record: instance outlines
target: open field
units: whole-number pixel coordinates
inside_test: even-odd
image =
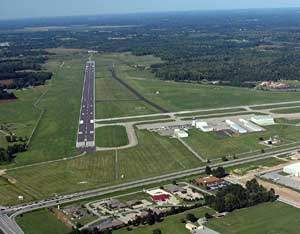
[[[296,103],[286,104],[273,105],[257,106],[251,107],[251,109],[256,110],[268,109],[279,108],[289,107],[298,106],[300,105],[300,102]]]
[[[101,124],[110,124],[117,123],[134,122],[138,122],[149,121],[153,120],[154,121],[159,120],[166,121],[167,119],[171,120],[173,119],[168,119],[171,117],[164,115],[160,116],[146,117],[137,118],[123,119],[119,120],[115,120],[99,121],[96,123]]]
[[[38,87],[22,90],[18,90],[14,92],[18,98],[16,102],[0,103],[0,125],[7,126],[10,132],[12,132],[19,136],[25,137],[25,136],[29,137],[34,127],[39,116],[39,111],[34,108],[33,104],[46,89],[48,87]],[[4,134],[3,131],[0,135],[1,138],[0,143],[1,147],[7,141],[3,138]]]
[[[115,169],[115,151],[110,151],[93,153],[79,158],[57,162],[9,171],[9,175],[16,179],[17,183],[31,189],[37,198],[53,196],[54,193],[62,194],[75,192],[122,182],[130,181],[173,172],[196,167],[201,165],[201,162],[195,157],[180,143],[175,139],[170,139],[165,137],[161,137],[154,133],[150,133],[146,131],[138,131],[137,134],[140,144],[133,148],[118,151],[118,173],[119,177],[123,174],[125,179],[116,178]],[[0,193],[0,198],[6,194]]]
[[[254,114],[259,115],[267,115],[259,112],[253,112],[245,111],[243,112],[228,113],[220,114],[204,115],[191,117],[187,118],[182,118],[182,120],[189,120],[198,119],[196,118],[201,119],[216,118],[225,117],[234,116],[241,115],[239,116],[246,115]]]
[[[19,165],[20,164],[26,164],[73,156],[76,154],[75,144],[76,138],[76,133],[78,126],[78,122],[80,107],[82,84],[84,76],[84,62],[86,58],[82,57],[76,59],[68,59],[64,62],[64,66],[59,68],[60,63],[56,60],[52,60],[46,65],[49,70],[54,72],[54,77],[49,90],[39,104],[40,107],[47,110],[41,121],[39,126],[32,140],[32,145],[29,151],[16,158]]]
[[[268,92],[251,89],[229,87],[211,86],[196,84],[169,82],[162,81],[152,77],[146,69],[146,71],[135,69],[143,79],[137,79],[136,75],[131,73],[133,73],[133,68],[129,66],[133,63],[138,65],[140,57],[131,56],[129,65],[122,59],[123,55],[121,54],[106,55],[117,62],[115,64],[119,76],[124,79],[132,86],[145,95],[145,97],[171,111],[186,110],[200,108],[226,107],[244,105],[268,103],[281,102],[286,101],[299,100],[300,94],[295,92],[274,92],[268,91]],[[140,73],[145,73],[144,78]],[[159,94],[155,93],[159,90]]]
[[[158,111],[144,102],[140,100],[132,93],[127,89],[112,78],[112,73],[111,75],[110,68],[119,60],[115,60],[108,57],[108,58],[104,55],[98,56],[94,58],[96,62],[96,118],[107,118],[127,116],[134,115],[139,115],[157,113]]]
[[[96,102],[95,107],[96,105],[96,118],[108,118],[121,117],[130,116],[141,115],[158,113],[159,112],[145,103],[146,102],[141,101],[116,101],[112,102]]]
[[[204,133],[197,129],[193,129],[189,131],[190,136],[183,140],[187,143],[197,152],[205,158],[209,159],[218,158],[223,156],[234,155],[262,149],[267,149],[270,147],[259,144],[259,138],[262,137],[266,140],[272,137],[276,136],[281,140],[281,144],[285,144],[293,142],[299,141],[300,133],[299,131],[300,127],[291,126],[287,125],[277,125],[265,127],[267,131],[258,133],[251,133],[239,135],[235,135],[231,137],[227,136],[221,136],[214,132],[208,133]]]
[[[207,159],[220,158],[223,156],[233,155],[245,152],[248,152],[252,150],[256,150],[265,148],[265,146],[258,144],[260,136],[267,136],[267,134],[250,134],[231,136],[233,137],[225,136],[221,136],[214,132],[208,133],[204,133],[197,129],[193,129],[189,131],[190,136],[183,140],[187,143],[203,157]]]
[[[214,211],[208,208],[201,208],[196,209],[188,211],[187,211],[183,213],[167,217],[160,223],[150,226],[146,226],[134,229],[134,230],[129,232],[125,229],[121,229],[113,232],[115,234],[127,234],[131,233],[136,234],[150,234],[156,229],[161,229],[162,233],[165,234],[189,234],[190,232],[185,228],[185,224],[180,221],[183,219],[185,219],[187,214],[190,213],[194,214],[196,217],[200,218],[204,217],[205,213],[209,213],[213,214],[215,212]]]
[[[126,129],[124,126],[104,126],[106,127],[101,127],[96,129],[96,146],[101,147],[116,147],[123,146],[128,144],[128,139]]]
[[[256,162],[247,163],[240,165],[227,168],[226,171],[230,173],[234,173],[240,176],[246,175],[248,172],[261,168],[266,168],[266,167],[270,168],[281,164],[286,163],[286,161],[281,160],[277,158],[267,158],[269,159],[265,159],[254,161]]]
[[[67,227],[52,214],[49,210],[45,209],[41,210],[40,210],[33,212],[24,214],[22,217],[17,217],[16,221],[20,226],[26,234],[66,234],[71,233],[71,229]]]
[[[300,214],[298,209],[284,204],[279,202],[275,202],[273,203],[269,203],[263,204],[250,208],[243,209],[234,211],[234,212],[223,218],[210,220],[208,224],[209,227],[224,234],[259,234],[257,233],[266,234],[299,234],[298,226],[300,225]]]
[[[206,111],[196,112],[185,114],[176,114],[176,116],[183,117],[187,117],[201,115],[208,115],[219,114],[223,114],[221,113],[225,114],[233,112],[240,112],[247,111],[243,108],[233,108],[231,109],[220,110]]]
[[[298,113],[300,112],[300,107],[293,107],[295,108],[291,108],[279,109],[273,110],[270,112],[274,113],[283,114]]]

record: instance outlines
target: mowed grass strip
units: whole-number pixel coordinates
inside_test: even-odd
[[[217,219],[213,219],[208,222],[208,226],[213,229],[223,234],[266,234],[299,234],[300,217],[300,213],[298,209],[288,205],[278,202],[273,203],[267,203],[259,205],[254,207],[237,210],[229,214],[223,218]]]
[[[219,135],[215,132],[205,133],[197,129],[193,129],[189,131],[190,136],[183,140],[188,144],[197,152],[203,157],[207,159],[221,158],[223,156],[227,156],[242,153],[265,148],[265,146],[259,144],[259,137],[270,136],[266,133],[256,134],[250,134],[231,136],[233,137]]]
[[[43,210],[40,210],[24,214],[22,216],[17,217],[16,221],[26,234],[68,234],[72,232],[72,229],[69,228],[56,218],[54,214],[52,214],[49,210],[45,209],[41,209]]]
[[[24,92],[24,97],[20,98],[20,102],[13,103],[5,109],[0,110],[8,111],[4,119],[22,123],[26,125],[29,124],[32,130],[35,125],[41,111],[33,108],[32,104],[36,101],[43,91],[49,90],[43,97],[38,104],[40,108],[46,111],[37,128],[28,151],[17,156],[16,160],[17,166],[53,160],[60,158],[70,157],[77,154],[75,147],[76,138],[76,134],[78,127],[78,122],[84,75],[84,69],[86,58],[85,56],[79,56],[73,59],[68,56],[64,56],[64,66],[61,66],[62,62],[61,58],[53,57],[46,63],[45,67],[48,71],[52,71],[54,74],[50,84],[46,87],[40,87],[28,90],[29,94]]]
[[[137,134],[139,142],[138,146],[126,150],[118,151],[118,157],[119,175],[124,175],[126,179],[144,178],[151,176],[155,176],[192,168],[203,165],[202,163],[176,139],[167,137],[160,136],[156,133],[145,130],[142,131],[138,130]]]
[[[146,103],[142,101],[115,101],[113,102],[96,102],[95,106],[96,108],[96,118],[98,119],[111,118],[120,117],[133,116],[151,114],[159,113],[156,109],[150,106]]]
[[[96,146],[101,147],[116,147],[123,146],[128,144],[128,138],[126,128],[123,126],[103,126],[105,127],[100,127],[96,129]]]
[[[287,107],[300,106],[300,102],[296,102],[298,103],[281,104],[275,105],[270,105],[258,106],[254,106],[250,108],[254,110],[270,109],[276,108]]]
[[[118,120],[104,121],[100,121],[96,123],[101,124],[110,124],[117,123],[134,122],[139,122],[155,120],[161,120],[166,121],[166,119],[170,118],[170,116],[162,115],[160,116],[154,116],[146,117],[136,118],[122,119]],[[172,120],[171,118],[170,120]]]
[[[14,170],[9,171],[8,174],[14,178],[20,183],[26,185],[33,190],[40,192],[41,196],[48,197],[52,197],[55,193],[60,194],[66,194],[114,184],[126,182],[169,173],[192,168],[203,165],[197,158],[193,155],[176,139],[171,139],[167,137],[161,137],[154,133],[146,131],[137,131],[139,145],[135,147],[124,150],[118,150],[118,159],[117,166],[118,174],[120,178],[116,178],[115,169],[116,171],[116,155],[115,151],[108,151],[89,154],[82,157],[53,163]],[[121,174],[125,176],[121,180]],[[1,197],[5,194],[0,194]]]
[[[299,141],[300,133],[300,126],[298,127],[287,125],[279,125],[267,126],[265,127],[266,131],[257,133],[251,133],[239,135],[235,135],[231,137],[227,136],[221,136],[214,132],[205,133],[197,129],[193,129],[189,131],[190,136],[184,139],[193,149],[205,158],[210,159],[216,158],[220,158],[223,156],[233,155],[263,149],[269,149],[269,147],[259,144],[260,138],[261,137],[266,140],[272,137],[276,136],[281,140],[280,144],[285,144],[293,142]]]
[[[272,113],[283,114],[299,113],[300,113],[300,107],[294,107],[296,108],[292,108],[276,109],[271,111]]]
[[[61,194],[72,193],[106,185],[114,182],[115,178],[114,163],[114,152],[103,152],[95,154],[90,154],[79,158],[52,163],[44,165],[36,166],[9,171],[9,175],[13,177],[17,180],[16,187],[19,183],[35,191],[40,191],[40,198],[45,197],[53,197],[56,193]],[[0,196],[5,196],[1,192]]]
[[[133,231],[127,231],[127,229],[125,228],[112,232],[115,234],[130,234],[128,233],[137,234],[152,234],[155,229],[159,229],[161,230],[163,234],[189,234],[190,232],[185,228],[185,224],[181,222],[184,218],[185,219],[187,214],[190,213],[194,214],[197,218],[203,218],[206,212],[207,213],[213,214],[214,212],[213,210],[208,208],[203,207],[196,209],[187,211],[179,214],[166,217],[163,221],[154,225],[150,226],[146,225],[147,226],[137,228],[132,230]]]
[[[216,110],[206,111],[202,111],[190,113],[182,114],[176,114],[176,116],[183,117],[195,116],[200,115],[209,115],[225,113],[236,112],[238,112],[247,111],[243,108],[233,108],[231,109]]]
[[[284,92],[268,91],[268,92],[252,89],[233,87],[212,86],[208,85],[194,84],[179,82],[173,82],[156,79],[135,79],[134,75],[130,72],[133,69],[126,63],[122,62],[122,60],[118,60],[115,67],[120,78],[126,79],[127,82],[141,93],[147,98],[157,104],[171,111],[175,111],[197,109],[206,109],[218,107],[229,107],[245,105],[250,105],[279,102],[292,101],[299,101],[300,93],[294,92]],[[145,73],[149,73],[149,71],[139,71],[139,73],[145,72]],[[114,57],[117,61],[117,56],[115,53]],[[118,55],[122,58],[122,53]],[[150,75],[145,74],[145,78]],[[134,58],[138,61],[139,57]]]

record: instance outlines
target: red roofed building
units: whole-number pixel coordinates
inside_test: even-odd
[[[207,185],[217,183],[221,181],[222,181],[222,180],[218,178],[213,176],[208,176],[210,177],[200,178],[195,179],[195,182],[198,184],[203,185]]]
[[[171,195],[167,194],[162,194],[158,195],[153,195],[152,198],[153,201],[165,201],[171,197]]]

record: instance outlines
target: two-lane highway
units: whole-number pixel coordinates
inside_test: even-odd
[[[94,124],[95,120],[95,61],[88,61],[86,64],[85,77],[83,90],[81,103],[81,107],[78,130],[76,147],[82,151],[95,151],[95,128]]]

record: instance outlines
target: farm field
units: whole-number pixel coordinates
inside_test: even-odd
[[[274,113],[283,114],[298,113],[300,112],[300,107],[293,107],[295,108],[291,108],[279,109],[273,110],[270,112]]]
[[[238,234],[242,233],[247,234],[267,233],[286,234],[298,234],[298,227],[300,224],[300,214],[297,208],[292,207],[279,202],[272,203],[268,203],[245,209],[237,210],[225,217],[220,219],[213,219],[208,222],[209,227],[224,234]]]
[[[105,126],[96,129],[96,146],[101,147],[114,147],[123,146],[128,144],[128,139],[126,129],[124,126]]]
[[[72,229],[71,229],[66,226],[53,215],[50,211],[46,209],[42,209],[34,212],[24,214],[21,218],[19,215],[16,220],[17,222],[26,234],[36,234],[68,234],[72,232]]]
[[[180,143],[176,140],[158,136],[157,134],[144,131],[138,131],[137,134],[140,144],[133,148],[118,151],[118,178],[116,178],[115,169],[115,151],[98,152],[78,158],[56,162],[44,165],[40,165],[8,171],[8,175],[16,179],[17,183],[31,189],[38,198],[53,196],[54,193],[62,194],[76,192],[103,186],[155,176],[196,167],[201,165],[201,162],[195,157]],[[6,194],[0,193],[0,198]],[[121,180],[121,174],[125,176]]]
[[[112,232],[115,234],[127,234],[131,233],[136,234],[149,234],[153,233],[153,230],[157,229],[161,230],[163,234],[189,234],[190,232],[185,228],[185,224],[180,221],[183,219],[185,219],[187,214],[190,213],[194,214],[197,218],[201,218],[204,217],[205,213],[209,213],[213,215],[214,211],[208,208],[199,208],[193,210],[187,211],[183,213],[167,217],[160,223],[155,224],[151,226],[146,226],[137,228],[132,231],[127,231],[126,229],[122,229]]]
[[[265,127],[267,131],[259,133],[251,133],[240,135],[235,135],[231,137],[227,136],[221,136],[214,132],[208,133],[201,132],[200,130],[194,129],[189,131],[190,136],[183,140],[187,143],[197,152],[205,158],[209,159],[220,158],[223,156],[235,155],[252,151],[263,149],[267,149],[270,147],[259,144],[259,138],[262,137],[266,140],[270,138],[277,136],[281,140],[281,144],[285,144],[294,142],[299,141],[300,134],[299,131],[299,127],[278,124],[278,125],[271,126]]]

